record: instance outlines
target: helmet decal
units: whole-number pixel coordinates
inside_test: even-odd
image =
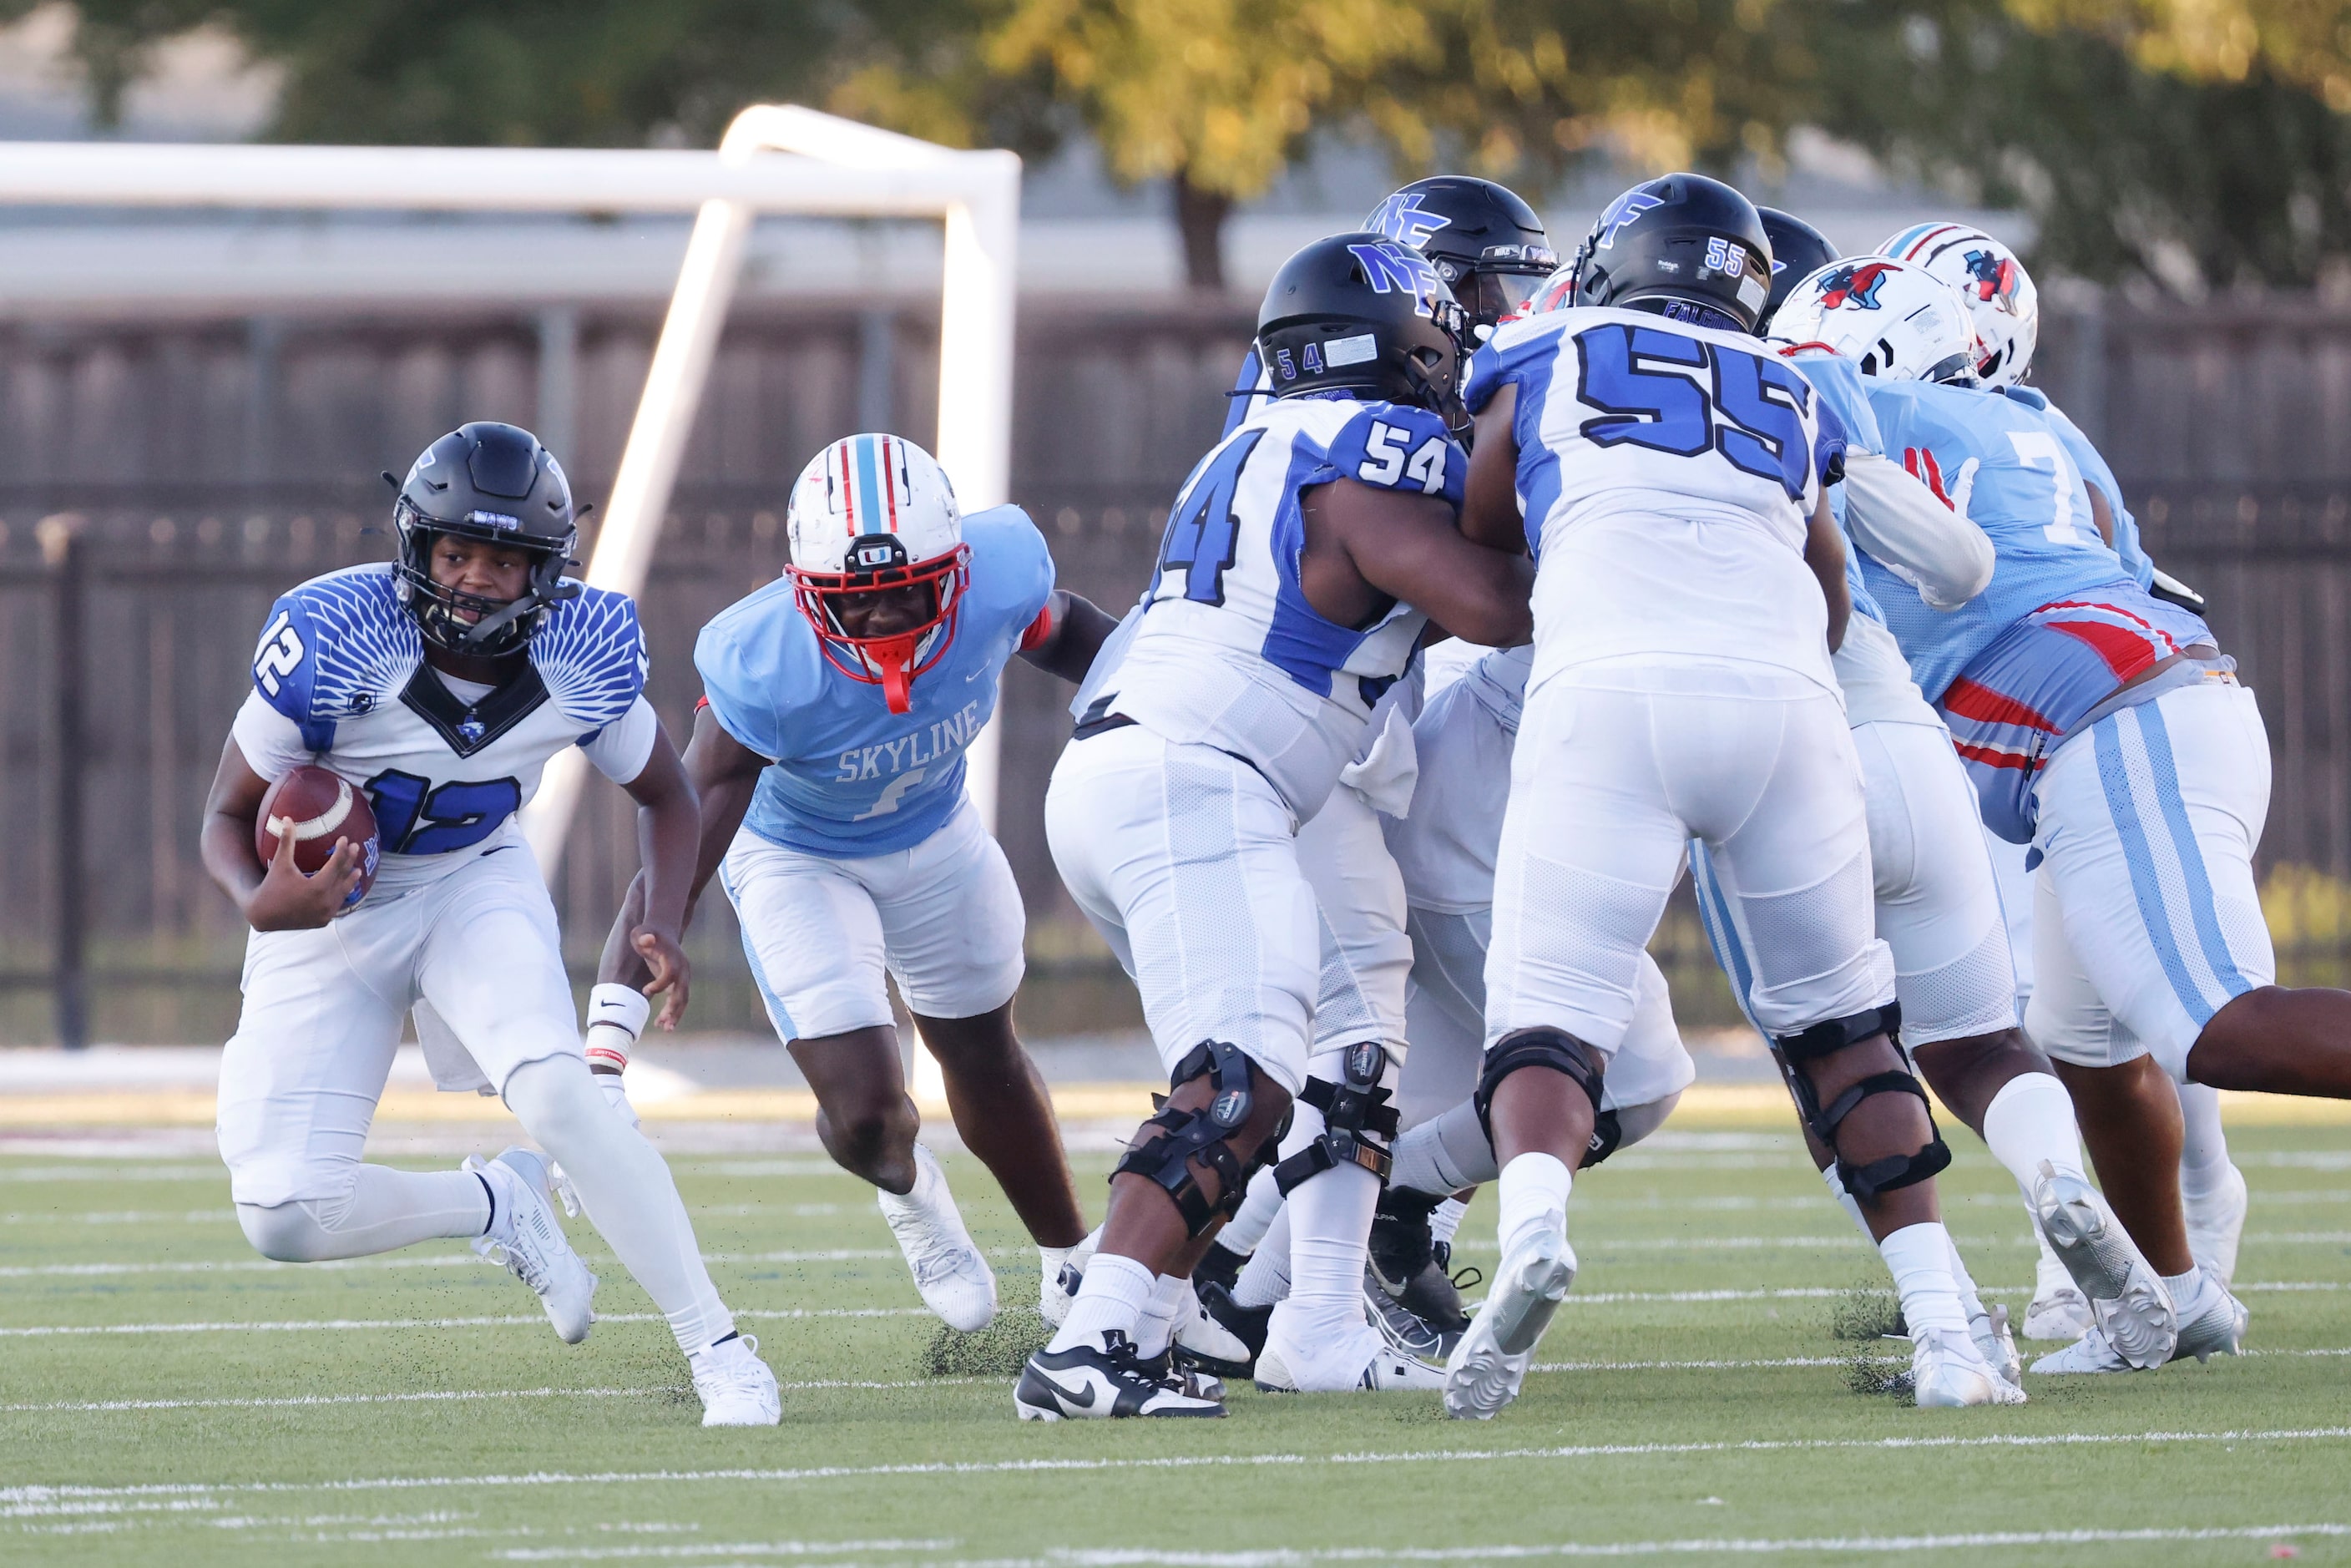
[[[1432,266],[1419,252],[1391,240],[1350,243],[1346,249],[1363,267],[1366,279],[1375,294],[1397,292],[1413,295],[1418,314],[1434,318],[1437,298],[1444,287]]]
[[[1595,229],[1598,237],[1594,244],[1596,249],[1613,249],[1616,235],[1645,214],[1663,204],[1663,197],[1636,188],[1621,194],[1603,214]]]
[[[1965,253],[1964,259],[1976,298],[1981,301],[1994,302],[2013,314],[2015,307],[2017,268],[2014,263],[1990,251],[1979,249]]]
[[[1452,218],[1428,210],[1424,204],[1423,193],[1416,191],[1401,190],[1385,198],[1366,221],[1364,226],[1401,245],[1419,249],[1438,230],[1451,225]]]
[[[1833,310],[1851,306],[1864,309],[1878,309],[1878,291],[1890,268],[1880,263],[1860,262],[1841,264],[1823,277],[1818,285],[1821,308]]]

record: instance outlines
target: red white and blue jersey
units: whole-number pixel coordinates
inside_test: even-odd
[[[479,853],[520,843],[515,816],[536,792],[547,759],[570,746],[580,745],[606,775],[624,783],[640,773],[659,733],[658,721],[642,695],[648,659],[632,599],[593,587],[551,607],[511,678],[496,688],[449,679],[428,666],[416,622],[399,601],[394,567],[377,563],[327,574],[293,589],[275,603],[254,657],[252,691],[231,733],[255,771],[273,779],[305,763],[325,767],[368,794],[384,857],[371,899],[419,878],[434,877]]]
[[[1466,482],[1468,456],[1435,413],[1415,407],[1336,396],[1297,396],[1261,405],[1196,465],[1171,513],[1155,574],[1113,677],[1101,683],[1102,711],[1130,717],[1173,741],[1213,745],[1249,759],[1305,818],[1317,810],[1361,742],[1375,704],[1409,666],[1426,617],[1397,601],[1362,626],[1343,626],[1323,617],[1306,599],[1299,574],[1306,531],[1301,498],[1306,490],[1340,480],[1440,498],[1458,512]]]
[[[1038,631],[1055,581],[1054,564],[1041,534],[1020,508],[1006,505],[964,517],[963,540],[970,548],[969,585],[959,598],[953,638],[935,664],[912,681],[910,712],[892,715],[881,685],[851,679],[827,661],[786,577],[769,584],[720,612],[699,634],[695,658],[713,715],[729,736],[771,763],[762,772],[744,826],[767,841],[803,852],[841,859],[885,854],[921,843],[945,824],[964,799],[967,750],[994,713],[1003,666]]]
[[[2200,617],[2147,596],[2095,528],[2085,486],[2069,450],[2040,410],[1998,392],[1917,382],[1871,383],[1871,399],[1890,455],[1899,453],[1912,470],[1928,476],[1993,541],[1997,559],[1991,584],[1966,607],[1947,613],[1927,607],[1915,590],[1872,559],[1864,570],[1923,691],[1940,711],[1974,783],[1986,826],[2012,843],[2030,841],[2034,816],[2032,790],[2046,760],[2120,686],[2187,647],[2214,641]]]

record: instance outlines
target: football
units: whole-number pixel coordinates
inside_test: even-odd
[[[337,774],[321,767],[307,766],[294,769],[273,784],[263,800],[255,822],[255,850],[266,866],[276,856],[281,833],[290,832],[295,839],[294,863],[306,874],[316,874],[329,860],[339,839],[349,839],[361,847],[360,879],[344,907],[354,905],[366,894],[379,868],[380,844],[377,826],[367,797]]]

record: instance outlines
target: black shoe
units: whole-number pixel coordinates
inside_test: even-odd
[[[1218,1285],[1229,1291],[1237,1284],[1238,1274],[1247,1262],[1246,1255],[1230,1250],[1219,1243],[1213,1243],[1191,1273],[1191,1280],[1196,1291],[1209,1284]]]
[[[1368,1255],[1372,1268],[1390,1295],[1400,1297],[1412,1281],[1429,1266],[1435,1249],[1429,1216],[1442,1198],[1392,1186],[1382,1191],[1370,1229]]]
[[[1253,1308],[1243,1306],[1235,1301],[1229,1289],[1211,1284],[1200,1291],[1200,1301],[1210,1317],[1246,1345],[1252,1359],[1262,1353],[1272,1307]],[[1230,1375],[1246,1375],[1244,1371]]]
[[[1060,1354],[1041,1349],[1029,1359],[1015,1388],[1016,1410],[1023,1420],[1056,1421],[1067,1418],[1116,1418],[1133,1416],[1222,1417],[1227,1412],[1220,1400],[1200,1397],[1161,1381],[1144,1370],[1125,1333],[1107,1330],[1100,1346],[1080,1344]]]
[[[1374,1270],[1366,1266],[1364,1288],[1366,1313],[1385,1345],[1405,1355],[1442,1365],[1468,1325],[1447,1331],[1421,1317],[1386,1290]]]
[[[1172,1343],[1154,1357],[1134,1357],[1136,1369],[1163,1385],[1192,1397],[1222,1402],[1226,1387],[1218,1375],[1179,1363]]]

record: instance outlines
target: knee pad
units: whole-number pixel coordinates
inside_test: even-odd
[[[1612,1110],[1596,1110],[1593,1129],[1585,1151],[1576,1166],[1579,1170],[1601,1164],[1622,1145],[1623,1129],[1618,1112]]]
[[[1597,1118],[1601,1115],[1604,1059],[1596,1048],[1563,1030],[1547,1026],[1518,1030],[1502,1037],[1488,1051],[1473,1100],[1478,1118],[1491,1145],[1490,1104],[1497,1087],[1511,1073],[1526,1068],[1543,1068],[1563,1073],[1582,1088],[1591,1102]],[[1583,1164],[1595,1163],[1588,1153]]]
[[[1849,1194],[1865,1204],[1882,1194],[1928,1180],[1949,1166],[1953,1156],[1928,1113],[1929,1141],[1925,1148],[1910,1155],[1891,1155],[1860,1166],[1847,1160],[1839,1147],[1836,1134],[1842,1123],[1865,1099],[1882,1093],[1909,1093],[1930,1107],[1928,1092],[1919,1082],[1900,1040],[1898,1002],[1817,1024],[1795,1034],[1776,1037],[1773,1044],[1791,1069],[1789,1080],[1805,1124],[1821,1144],[1836,1154],[1836,1169]],[[1871,1074],[1846,1089],[1833,1103],[1823,1106],[1804,1065],[1879,1034],[1886,1034],[1906,1063],[1904,1069]]]
[[[1113,1177],[1134,1173],[1153,1181],[1169,1194],[1193,1239],[1204,1234],[1218,1218],[1230,1219],[1239,1209],[1250,1175],[1264,1165],[1278,1138],[1265,1139],[1245,1165],[1227,1140],[1247,1122],[1253,1105],[1248,1059],[1236,1046],[1211,1040],[1195,1048],[1171,1072],[1171,1090],[1206,1076],[1216,1092],[1207,1107],[1193,1110],[1168,1109],[1166,1096],[1154,1095],[1155,1113],[1142,1126],[1161,1128],[1165,1136],[1132,1145],[1113,1167]],[[1190,1165],[1196,1157],[1216,1172],[1222,1190],[1217,1199],[1209,1201]]]
[[[1368,1040],[1348,1046],[1342,1055],[1343,1082],[1309,1077],[1300,1098],[1323,1113],[1324,1132],[1314,1141],[1274,1167],[1275,1180],[1284,1197],[1307,1179],[1344,1165],[1370,1170],[1384,1187],[1394,1163],[1387,1145],[1398,1134],[1399,1115],[1390,1090],[1382,1084],[1390,1059],[1381,1042]]]

